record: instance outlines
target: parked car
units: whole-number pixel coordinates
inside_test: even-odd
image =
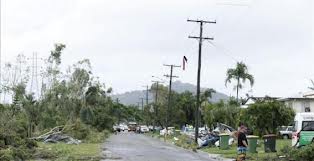
[[[292,138],[293,126],[284,126],[284,128],[283,126],[279,132],[279,135],[284,139],[291,139]]]
[[[122,132],[123,131],[128,131],[128,126],[124,124],[120,124],[119,126]]]
[[[149,132],[149,128],[147,126],[143,125],[141,126],[140,127],[140,133],[145,133]]]
[[[149,130],[152,131],[154,130],[154,127],[150,125],[149,127],[148,125]]]
[[[135,132],[136,131],[137,123],[135,122],[129,122],[128,125],[128,131],[134,131]]]

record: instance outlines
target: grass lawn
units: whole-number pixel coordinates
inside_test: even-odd
[[[36,155],[38,159],[45,160],[52,160],[57,161],[70,160],[74,161],[79,160],[95,160],[99,161],[100,159],[101,147],[101,143],[82,143],[78,145],[71,145],[62,143],[50,144],[39,143],[38,151]]]
[[[259,144],[257,148],[258,153],[247,153],[247,160],[262,160],[268,158],[268,159],[277,157],[277,155],[280,155],[280,150],[284,148],[283,147],[292,145],[291,144],[291,140],[286,140],[278,139],[276,142],[276,147],[277,153],[265,153],[264,150],[264,144],[263,140],[258,140]],[[202,150],[209,153],[216,154],[220,154],[224,157],[229,158],[236,158],[237,154],[236,145],[232,145],[229,150],[220,150],[219,148],[215,147],[211,147],[203,148]]]
[[[281,139],[277,139],[276,142],[276,148],[277,152],[271,153],[265,153],[264,150],[264,141],[262,140],[258,140],[257,153],[247,153],[247,160],[257,161],[258,160],[269,160],[272,158],[278,158],[276,157],[280,155],[281,148],[282,149],[286,146],[291,146],[291,141],[290,139],[286,140]],[[229,158],[234,158],[234,160],[237,156],[237,149],[236,144],[234,144],[227,150],[221,150],[217,147],[213,146],[214,147],[206,147],[201,149],[202,151],[213,154],[221,154],[222,157]],[[186,144],[187,139],[181,135],[180,135],[176,137],[179,138],[179,141],[174,141],[173,136],[171,136],[167,137],[167,142],[175,142],[175,145],[188,149],[194,149],[195,145],[191,144]],[[146,135],[154,137],[159,138],[163,141],[163,137],[158,134],[160,133],[149,133]]]

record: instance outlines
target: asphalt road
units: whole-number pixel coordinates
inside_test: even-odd
[[[168,143],[163,142],[158,139],[147,136],[141,134],[127,133],[121,133],[116,135],[112,135],[105,143],[103,149],[103,161],[218,161],[214,159],[211,159],[207,153],[201,152],[194,152],[177,147]]]

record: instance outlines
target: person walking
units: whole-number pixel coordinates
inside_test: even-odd
[[[245,126],[243,125],[241,125],[238,132],[238,145],[237,152],[238,154],[237,161],[244,161],[246,158],[246,153],[248,145],[248,142],[246,136],[246,130],[247,130]]]

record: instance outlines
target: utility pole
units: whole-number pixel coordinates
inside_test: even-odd
[[[201,64],[201,60],[202,44],[203,40],[213,40],[213,38],[203,37],[203,24],[210,23],[216,23],[216,21],[212,21],[196,20],[189,20],[189,19],[186,21],[191,22],[195,22],[200,24],[200,33],[199,37],[195,36],[189,36],[189,38],[198,39],[199,41],[199,46],[198,63],[197,80],[197,95],[196,108],[196,112],[195,129],[195,141],[197,144],[197,141],[199,133],[199,129],[200,111],[199,113],[200,107],[200,82]]]
[[[173,76],[173,68],[176,67],[180,68],[182,66],[172,65],[174,64],[170,65],[164,64],[164,66],[166,66],[170,67],[170,75],[166,74],[168,75],[164,75],[165,77],[169,77],[169,86],[168,101],[168,105],[166,117],[166,128],[168,131],[168,125],[170,117],[170,110],[171,102],[172,82],[172,78],[178,78],[178,76]]]
[[[156,84],[155,95],[155,104],[157,104],[158,100],[158,95],[159,83],[162,83],[159,81],[151,81]]]
[[[116,102],[118,111],[118,124],[120,124],[121,120],[121,111],[119,107],[119,100],[120,102],[119,98],[116,98]]]
[[[158,111],[158,95],[159,83],[162,83],[159,81],[151,81],[156,84],[155,93],[155,108],[154,111],[155,115],[154,119],[155,117],[154,122],[155,122],[154,125],[153,129],[155,129],[156,124],[157,126]]]
[[[144,111],[144,98],[139,98],[141,101],[142,111]]]
[[[142,87],[146,87],[146,106],[148,106],[148,98],[149,90],[149,86],[147,85]]]

